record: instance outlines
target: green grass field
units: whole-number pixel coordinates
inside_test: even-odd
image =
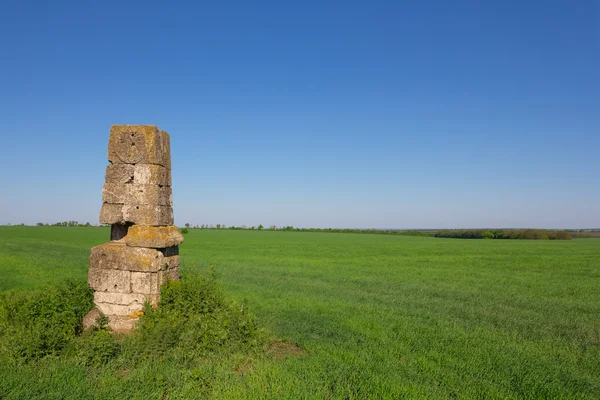
[[[324,399],[409,398],[600,399],[600,239],[579,239],[568,241],[470,240],[373,235],[219,230],[190,230],[181,248],[182,274],[213,265],[227,296],[246,303],[270,336],[297,345],[304,353],[278,359],[262,357],[246,360],[243,368],[235,369],[230,362],[198,365],[179,359],[141,366],[124,374],[113,364],[89,368],[52,357],[35,364],[0,368],[0,398],[164,398],[214,397],[223,398]],[[22,291],[70,278],[86,281],[90,247],[108,241],[108,228],[4,227],[0,229],[0,291]]]

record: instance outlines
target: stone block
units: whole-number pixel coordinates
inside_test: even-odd
[[[83,321],[83,330],[86,331],[93,327],[94,326],[96,326],[96,322],[99,317],[101,316],[101,312],[96,308],[94,308],[91,310],[84,316]]]
[[[138,321],[139,317],[128,314],[127,316],[116,315],[106,314],[109,319],[109,324],[112,330],[117,333],[128,333],[135,329]]]
[[[131,272],[131,288],[132,292],[137,293],[156,295],[160,295],[160,285],[166,281],[166,273],[163,271],[159,271],[157,272]]]
[[[102,205],[100,213],[99,220],[101,224],[125,224],[128,222],[123,219],[123,205],[117,204],[106,204],[106,203]]]
[[[173,256],[165,257],[164,259],[166,263],[168,269],[178,267],[180,263],[180,257],[177,255]]]
[[[128,196],[128,188],[132,184],[124,184],[108,183],[104,183],[102,190],[102,199],[103,203],[114,204],[124,204]]]
[[[183,235],[180,232],[176,226],[162,226],[158,227],[134,225],[129,228],[126,236],[121,241],[129,246],[136,247],[162,248],[166,248],[178,245],[184,241]]]
[[[166,186],[171,186],[171,171],[163,166],[151,164],[138,164],[134,166],[133,175],[133,183],[140,184],[144,184]]]
[[[171,169],[170,148],[170,140],[169,136],[166,132],[159,130],[155,125],[112,125],[110,131],[108,157],[109,161],[114,164],[156,164]]]
[[[114,269],[106,269],[91,265],[88,272],[88,284],[97,292],[129,293],[131,292],[131,272],[129,271]]]
[[[146,301],[154,305],[158,304],[159,296],[154,294],[131,293],[123,294],[125,293],[101,292],[94,292],[94,303],[103,303],[133,307],[132,311],[141,309]]]
[[[131,314],[136,311],[141,311],[143,308],[143,303],[141,304],[124,305],[118,304],[109,303],[95,302],[96,307],[105,315],[116,315],[125,316]]]
[[[143,205],[157,205],[172,206],[172,192],[171,187],[162,187],[158,185],[128,184],[118,183],[105,183],[102,192],[102,199],[103,203],[116,204]]]
[[[107,166],[105,174],[105,183],[119,183],[123,184],[128,183],[134,183],[134,170],[136,166],[129,164],[111,164]]]
[[[102,205],[100,216],[100,223],[105,224],[126,224],[130,223],[139,225],[150,226],[166,226],[173,225],[174,220],[173,215],[173,211],[171,206],[150,205],[134,205],[110,204],[106,203]]]
[[[180,259],[178,255],[174,255],[176,256],[165,257],[165,259],[167,263],[167,268],[165,278],[169,280],[179,281],[179,269]]]
[[[175,281],[179,281],[179,264],[176,264],[178,265],[172,267],[170,266],[167,271],[167,278],[170,280]]]
[[[111,270],[134,271],[159,271],[168,268],[168,262],[160,251],[154,249],[126,246],[124,243],[113,242],[97,246],[92,248],[90,258],[90,272],[92,269]]]
[[[173,225],[174,221],[172,206],[137,205],[123,205],[123,217],[124,221],[133,223],[138,225],[153,226],[166,226]]]
[[[106,167],[105,180],[106,183],[125,183],[142,184],[166,186],[171,186],[171,171],[168,169],[162,166],[154,164],[111,164]]]

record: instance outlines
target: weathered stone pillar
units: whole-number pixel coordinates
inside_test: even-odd
[[[94,301],[97,309],[109,318],[111,327],[116,331],[129,331],[140,316],[145,300],[155,305],[159,302],[160,286],[168,279],[177,280],[179,276],[179,256],[178,245],[183,242],[183,237],[174,223],[172,205],[170,139],[168,134],[152,125],[112,125],[110,132],[108,154],[109,164],[106,171],[102,195],[103,204],[100,214],[100,223],[111,225],[111,242],[91,248],[88,282],[94,290]]]

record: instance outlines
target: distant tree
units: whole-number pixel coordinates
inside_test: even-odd
[[[264,228],[264,227],[261,223],[257,228],[259,230],[265,229]]]
[[[221,224],[216,224],[216,229],[221,229]]]
[[[483,231],[482,238],[485,239],[493,239],[494,237],[494,233],[490,231],[485,231],[484,233]]]
[[[38,226],[44,226],[44,223],[40,222],[39,222],[35,225]]]
[[[188,224],[187,222],[185,225],[186,228],[189,228],[190,226],[189,222]]]

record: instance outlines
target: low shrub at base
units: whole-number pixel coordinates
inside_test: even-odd
[[[196,274],[186,277],[179,282],[173,281],[169,282],[162,288],[160,306],[155,309],[146,303],[144,314],[139,323],[138,328],[130,338],[128,345],[133,346],[136,357],[158,357],[168,353],[180,353],[195,356],[205,356],[210,353],[232,351],[251,351],[258,348],[264,344],[264,336],[252,315],[247,312],[248,307],[244,303],[238,304],[226,298],[216,280],[213,268],[206,274]]]
[[[155,360],[167,354],[184,354],[188,357],[204,357],[211,354],[231,352],[252,352],[259,349],[264,345],[266,338],[245,304],[238,304],[227,299],[217,283],[213,269],[209,273],[187,276],[179,282],[168,282],[162,289],[160,306],[156,309],[146,304],[136,330],[125,336],[113,334],[106,324],[107,320],[101,317],[90,331],[82,333],[82,319],[93,306],[93,292],[85,282],[68,281],[32,292],[0,293],[0,358],[19,364],[34,362],[49,356],[54,356],[82,365],[102,365],[115,360],[120,364],[137,363],[147,360]]]
[[[66,281],[60,284],[33,291],[0,293],[0,353],[18,362],[24,362],[62,353],[81,333],[83,316],[93,307],[93,292],[85,282]]]

